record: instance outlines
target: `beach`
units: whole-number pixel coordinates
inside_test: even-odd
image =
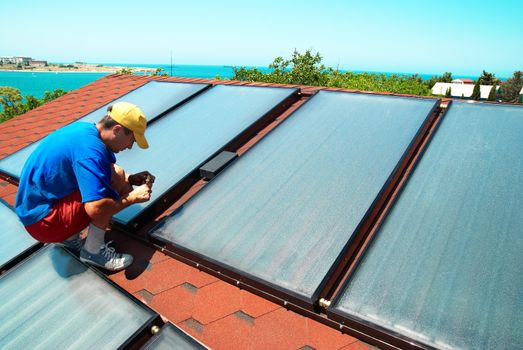
[[[133,73],[140,73],[145,74],[154,72],[157,68],[143,67],[111,66],[98,64],[82,63],[75,63],[73,64],[50,64],[46,66],[29,66],[22,69],[16,68],[16,65],[8,65],[0,66],[0,71],[19,72],[47,72],[70,73],[115,73],[124,69],[129,70]]]

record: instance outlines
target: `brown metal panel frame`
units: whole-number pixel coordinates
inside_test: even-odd
[[[362,242],[359,251],[354,256],[348,269],[342,277],[336,287],[330,291],[330,298],[335,299],[339,297],[346,283],[351,279],[369,247],[394,204],[405,187],[412,173],[429,145],[433,137],[441,123],[448,108],[438,112],[435,121],[427,132],[426,136],[418,146],[412,158],[403,171],[403,174],[397,186],[393,189],[385,206],[380,212],[365,238]],[[381,339],[390,339],[394,342],[399,341],[406,341],[418,347],[432,349],[433,347],[418,341],[412,339],[399,333],[365,320],[343,312],[334,310],[330,307],[325,310],[329,318],[343,324],[373,335]]]
[[[357,256],[363,244],[375,225],[377,220],[383,212],[390,200],[392,195],[406,175],[406,171],[413,161],[414,157],[420,150],[437,120],[440,113],[439,105],[442,100],[437,100],[435,104],[427,116],[413,139],[407,148],[380,191],[360,222],[349,240],[333,265],[320,285],[316,295],[318,300],[322,298],[329,300],[342,282],[347,271]]]

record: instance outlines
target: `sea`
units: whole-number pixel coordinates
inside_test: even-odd
[[[75,90],[100,78],[111,73],[71,72],[32,72],[28,71],[22,72],[0,71],[0,86],[9,86],[19,89],[22,96],[31,95],[38,98],[42,98],[47,91],[51,92],[56,89],[62,89],[66,91]],[[161,68],[167,75],[172,76],[196,78],[212,78],[219,77],[223,79],[231,78],[234,74],[232,66],[210,65],[173,65],[149,64],[99,63],[106,66],[141,67],[150,68]],[[407,75],[412,75],[408,73],[378,72],[367,72],[369,73],[384,74],[388,76],[392,74]],[[423,79],[428,79],[437,74],[417,74]],[[264,72],[269,72],[269,67],[255,67]],[[458,77],[477,79],[477,77],[458,76]],[[356,73],[361,73],[364,71],[353,71]],[[254,68],[249,66],[246,68]]]

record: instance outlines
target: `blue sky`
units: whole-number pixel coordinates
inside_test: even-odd
[[[311,49],[322,54],[325,65],[350,70],[383,71],[413,73],[442,73],[449,70],[456,75],[479,75],[483,69],[502,77],[511,76],[513,71],[523,69],[523,1],[444,0],[436,1],[338,1],[330,0],[272,1],[209,1],[205,0],[185,1],[134,0],[48,1],[27,0],[23,1],[2,1],[0,17],[0,56],[22,55],[54,62],[84,62],[169,64],[171,50],[176,64],[237,65],[252,65],[267,66],[277,56],[289,57],[295,48],[299,51]]]

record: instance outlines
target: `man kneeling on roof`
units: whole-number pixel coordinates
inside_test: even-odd
[[[154,178],[147,170],[130,176],[116,164],[115,153],[132,148],[135,141],[141,149],[149,148],[144,134],[147,122],[143,112],[135,105],[125,102],[118,102],[108,108],[108,114],[96,124],[83,122],[75,122],[52,133],[45,138],[27,160],[22,171],[16,201],[16,212],[28,232],[37,240],[45,243],[60,242],[80,255],[80,259],[87,263],[113,271],[124,269],[132,263],[133,257],[128,254],[119,254],[105,242],[105,234],[113,215],[133,204],[148,201],[151,195],[151,189]],[[87,238],[83,239],[79,233],[88,226]]]

